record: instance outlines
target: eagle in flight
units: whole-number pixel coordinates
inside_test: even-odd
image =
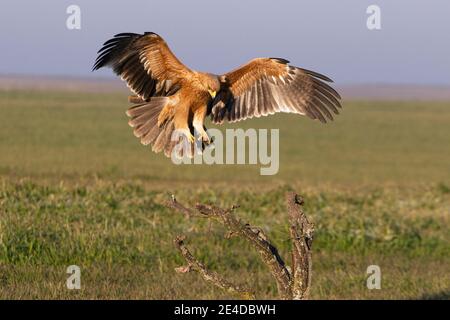
[[[329,120],[333,120],[333,113],[338,114],[341,107],[339,94],[325,82],[333,82],[329,78],[316,72],[289,65],[289,61],[279,58],[257,58],[234,70],[222,75],[216,75],[192,70],[185,66],[171,51],[163,38],[152,32],[147,32],[142,35],[133,33],[120,33],[104,43],[98,54],[93,70],[108,66],[123,79],[134,94],[128,98],[134,105],[128,109],[127,114],[130,118],[129,125],[134,128],[134,134],[145,145],[152,145],[152,151],[162,152],[170,158],[172,150],[177,143],[171,139],[174,130],[179,130],[193,146],[195,142],[194,132],[205,146],[211,141],[204,125],[205,116],[209,116],[214,124],[221,124],[225,121],[235,122],[255,117],[271,115],[278,112],[301,114],[325,123]]]

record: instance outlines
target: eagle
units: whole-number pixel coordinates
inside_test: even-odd
[[[170,158],[173,149],[177,142],[172,139],[173,131],[178,130],[191,145],[199,141],[205,146],[211,143],[204,124],[205,118],[209,116],[213,124],[221,124],[226,121],[232,123],[247,119],[275,114],[280,112],[304,115],[323,123],[333,120],[333,114],[339,114],[341,96],[328,83],[331,79],[319,73],[290,65],[288,60],[280,58],[256,58],[230,72],[220,75],[196,71],[185,66],[172,52],[163,38],[152,31],[143,34],[129,33],[121,33],[106,41],[98,52],[98,56],[93,67],[93,71],[103,67],[110,67],[127,85],[133,94],[129,98],[129,102],[133,104],[126,113],[129,118],[129,124],[134,130],[134,135],[145,145],[151,145],[154,152],[162,152]]]

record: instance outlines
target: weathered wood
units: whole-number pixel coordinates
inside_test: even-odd
[[[248,224],[244,224],[234,216],[233,211],[236,207],[226,210],[213,206],[201,205],[197,205],[196,209],[204,215],[217,217],[228,229],[232,234],[240,236],[249,242],[252,246],[260,255],[262,260],[268,267],[272,275],[276,281],[279,294],[281,299],[290,299],[291,294],[291,278],[283,260],[279,254],[277,248],[270,242],[265,234],[261,229],[255,228]]]
[[[292,275],[293,279],[292,288],[292,299],[297,300],[307,299],[309,296],[309,291],[311,283],[312,260],[311,249],[314,231],[314,225],[308,221],[303,210],[303,199],[294,193],[290,192],[286,194],[286,200],[290,223],[290,234],[293,247],[292,252],[293,261],[292,262]]]
[[[193,215],[194,214],[192,210],[191,209],[184,206],[177,201],[175,196],[173,194],[171,197],[171,201],[167,201],[165,205],[170,208],[180,212],[184,214],[187,217],[189,217]]]
[[[173,241],[188,264],[187,266],[183,267],[176,268],[176,272],[183,273],[189,272],[192,270],[200,273],[205,280],[223,289],[244,299],[255,299],[255,294],[248,289],[242,286],[237,286],[228,281],[215,272],[210,271],[201,263],[194,257],[184,243],[185,237],[179,236]]]
[[[210,205],[197,204],[193,210],[177,202],[173,195],[172,201],[166,205],[184,214],[188,217],[194,216],[215,219],[224,225],[228,230],[228,236],[239,236],[246,240],[259,254],[262,260],[266,264],[277,284],[277,288],[280,299],[308,299],[311,282],[311,248],[314,230],[314,225],[308,221],[303,211],[303,200],[293,192],[286,193],[286,200],[290,226],[290,236],[292,243],[292,269],[290,273],[276,247],[272,244],[264,232],[260,229],[243,222],[235,216],[233,212],[237,207],[236,205],[229,209],[224,209]],[[216,273],[208,271],[206,267],[194,258],[183,242],[183,238],[177,236],[175,244],[189,266],[177,268],[178,272],[187,272],[194,270],[200,273],[204,279],[221,288],[245,298],[254,298],[253,292],[246,288],[234,285]]]

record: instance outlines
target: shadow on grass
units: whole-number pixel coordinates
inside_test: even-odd
[[[450,300],[450,290],[446,290],[448,291],[441,291],[436,293],[432,293],[423,295],[418,299],[423,300]]]

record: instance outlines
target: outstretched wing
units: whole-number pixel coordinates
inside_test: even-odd
[[[142,35],[133,33],[124,33],[118,34],[104,43],[102,48],[98,52],[98,56],[94,65],[93,71],[105,66],[111,67],[113,71],[123,79],[134,93],[144,100],[148,100],[151,96],[164,96],[172,94],[178,90],[180,85],[180,81],[188,75],[191,71],[179,61],[169,48],[164,40],[157,34],[151,32],[147,32]]]
[[[294,113],[305,115],[313,119],[317,119],[324,123],[328,120],[333,120],[332,112],[338,114],[338,108],[341,108],[339,95],[334,89],[324,82],[333,82],[328,77],[309,70],[303,69],[288,65],[288,60],[276,58],[257,58],[239,68],[220,77],[222,84],[221,89],[209,107],[211,118],[214,123],[222,123],[225,118],[232,123],[250,118],[270,115],[277,112]]]

